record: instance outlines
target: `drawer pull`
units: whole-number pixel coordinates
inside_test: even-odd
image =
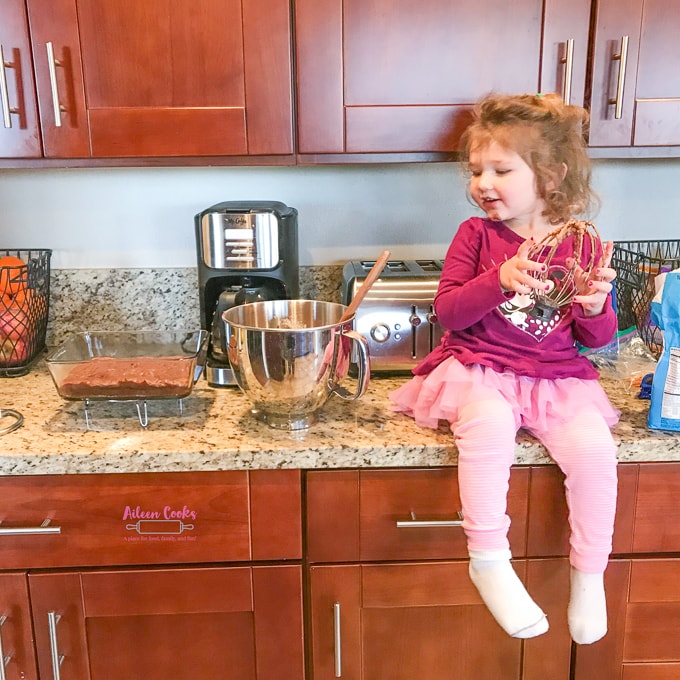
[[[4,527],[0,526],[0,536],[5,535],[32,535],[55,534],[61,534],[61,526],[50,526],[50,519],[45,519],[40,526],[16,527]]]
[[[614,119],[622,119],[623,98],[627,60],[629,36],[625,35],[621,39],[621,43],[620,52],[612,56],[613,61],[619,61],[619,65],[615,98],[609,100],[609,104],[615,106],[615,112]]]
[[[0,680],[7,680],[5,669],[11,659],[11,656],[5,656],[4,651],[2,639],[2,627],[8,618],[3,614],[0,618]]]
[[[59,654],[57,632],[57,625],[62,617],[53,611],[47,612],[48,619],[49,637],[52,666],[53,680],[60,680],[60,667],[64,659],[64,656]]]
[[[564,65],[564,76],[562,92],[562,98],[565,104],[570,105],[573,69],[574,38],[569,38],[566,43],[566,52],[565,56],[561,61]]]
[[[10,109],[9,96],[5,68],[11,66],[11,62],[5,62],[2,44],[0,44],[0,96],[2,103],[4,128],[11,128],[11,120],[10,113],[15,113],[17,112]],[[0,676],[0,680],[4,680],[1,674]]]
[[[397,520],[396,523],[397,528],[431,528],[454,527],[462,526],[463,519],[463,515],[461,511],[457,511],[457,519],[441,520],[436,520],[418,519],[413,511],[410,513],[411,517],[409,520]]]
[[[336,602],[333,606],[334,641],[334,669],[336,678],[342,677],[342,661],[341,638],[341,633],[340,604]]]
[[[67,109],[60,103],[56,68],[62,66],[62,62],[55,58],[53,43],[47,41],[46,46],[51,95],[56,127],[61,127],[62,123],[61,114]]]

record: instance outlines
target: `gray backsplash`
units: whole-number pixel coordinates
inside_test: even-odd
[[[101,269],[51,270],[50,304],[46,343],[50,346],[58,345],[69,333],[87,330],[160,330],[199,327],[199,297],[196,268],[174,268],[170,269]],[[342,265],[334,266],[313,266],[300,268],[300,298],[341,302]]]

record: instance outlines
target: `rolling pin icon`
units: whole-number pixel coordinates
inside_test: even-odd
[[[139,520],[134,524],[127,524],[125,529],[134,530],[141,535],[159,534],[168,535],[178,535],[182,533],[186,530],[194,530],[194,524],[185,524],[180,520]]]

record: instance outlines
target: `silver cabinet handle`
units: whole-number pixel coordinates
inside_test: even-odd
[[[51,519],[45,519],[40,526],[16,527],[4,527],[0,526],[0,536],[7,535],[33,535],[56,534],[61,534],[61,526],[50,526]]]
[[[56,69],[57,66],[61,66],[63,64],[55,58],[53,44],[52,42],[47,42],[46,47],[52,99],[53,108],[55,120],[55,126],[59,127],[62,125],[61,114],[65,109],[60,103],[59,96]]]
[[[338,678],[342,677],[342,659],[341,636],[341,631],[340,604],[336,602],[333,606],[334,641],[334,665],[335,677]]]
[[[564,58],[560,60],[564,65],[564,76],[562,92],[562,98],[565,104],[570,104],[571,96],[572,79],[573,71],[574,38],[569,38],[566,42],[566,50]]]
[[[5,656],[4,651],[2,640],[2,627],[8,618],[4,614],[0,618],[0,680],[6,680],[6,674],[5,669],[11,658],[11,656]]]
[[[621,39],[621,46],[619,54],[612,55],[612,60],[619,60],[619,65],[615,98],[609,100],[609,105],[615,105],[615,119],[622,119],[623,98],[628,47],[629,36],[625,35]]]
[[[457,511],[457,519],[441,520],[436,520],[418,519],[413,511],[411,514],[411,518],[408,520],[397,520],[395,525],[399,528],[430,528],[453,527],[457,527],[462,526],[463,519],[463,515],[461,511]]]
[[[11,63],[5,62],[2,45],[0,43],[0,98],[2,102],[4,128],[11,128],[11,123],[10,110],[9,98],[5,67],[11,66]],[[4,680],[1,675],[0,680]]]
[[[53,677],[53,680],[60,680],[60,667],[64,659],[64,656],[59,654],[57,632],[57,625],[62,617],[54,611],[47,611],[50,647]]]

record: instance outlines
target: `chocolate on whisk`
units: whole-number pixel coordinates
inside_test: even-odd
[[[572,219],[550,232],[530,249],[528,258],[545,265],[545,272],[532,272],[533,277],[545,282],[549,289],[534,291],[539,304],[554,309],[568,305],[579,291],[579,283],[576,277],[577,267],[582,268],[586,281],[595,267],[598,255],[602,250],[602,242],[598,231],[592,222]],[[573,236],[573,264],[568,268],[560,264],[558,268],[552,265],[553,258],[559,246]],[[584,254],[584,246],[587,242],[589,246],[587,260],[583,262]]]

